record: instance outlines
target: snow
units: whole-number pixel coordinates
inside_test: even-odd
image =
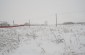
[[[0,50],[1,48],[0,52],[0,55],[4,55],[2,54],[7,55],[85,55],[85,25],[59,25],[58,27],[52,26],[33,26],[29,27],[27,26],[14,28],[0,29]],[[1,47],[1,45],[2,45],[5,43],[7,42],[9,44],[5,44],[6,45],[5,47]],[[12,40],[16,40],[17,41],[12,41]],[[7,51],[8,49],[9,51],[9,52]]]

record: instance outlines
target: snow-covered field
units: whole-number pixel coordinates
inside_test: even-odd
[[[52,26],[33,26],[29,27],[27,26],[23,27],[11,28],[0,28],[0,55],[85,55],[85,25],[59,25],[58,27]]]

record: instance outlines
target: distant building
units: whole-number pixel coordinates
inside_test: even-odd
[[[25,23],[24,26],[30,26],[30,24],[29,23]]]
[[[64,22],[63,24],[67,25],[70,24],[76,24],[73,22]]]
[[[6,22],[0,21],[0,26],[9,26],[11,25]]]

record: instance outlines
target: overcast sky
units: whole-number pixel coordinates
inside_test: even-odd
[[[85,0],[0,0],[0,21],[9,21],[7,22],[12,23],[12,20],[16,21],[14,22],[19,24],[22,23],[29,22],[29,18],[31,21],[31,23],[44,23],[44,21],[48,21],[49,24],[55,24],[56,13],[57,13],[58,23],[61,23],[67,21],[79,22],[77,21],[84,22],[85,20]]]

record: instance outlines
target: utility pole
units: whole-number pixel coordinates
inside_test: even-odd
[[[56,14],[56,28],[57,26],[57,12]]]
[[[29,28],[30,26],[30,19],[29,21]]]
[[[14,24],[14,19],[13,21],[13,26]]]

